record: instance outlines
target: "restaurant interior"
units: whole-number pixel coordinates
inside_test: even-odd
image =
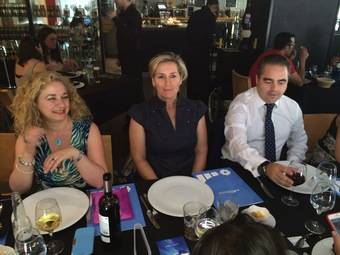
[[[0,0],[0,156],[0,242],[0,246],[15,246],[11,221],[12,207],[8,179],[13,167],[15,138],[11,113],[8,109],[15,95],[16,88],[14,71],[20,40],[23,35],[36,35],[41,26],[48,25],[56,30],[62,59],[74,59],[79,65],[76,76],[68,78],[76,85],[80,85],[77,91],[87,104],[100,131],[105,138],[105,151],[117,188],[127,188],[132,216],[121,223],[122,232],[120,242],[108,251],[103,248],[99,235],[98,224],[94,224],[92,218],[92,190],[87,193],[91,199],[80,197],[79,202],[69,208],[62,208],[63,222],[52,237],[64,241],[65,248],[62,254],[95,254],[140,254],[189,254],[198,240],[189,240],[183,230],[186,226],[183,222],[183,201],[179,197],[192,188],[208,206],[219,207],[215,188],[219,185],[211,181],[215,176],[235,178],[226,180],[229,190],[250,189],[244,196],[252,200],[239,202],[237,209],[239,213],[249,214],[254,220],[268,225],[280,232],[292,254],[333,254],[331,234],[327,214],[340,212],[340,204],[337,200],[324,212],[315,211],[311,196],[313,188],[306,185],[301,188],[291,189],[279,186],[268,180],[261,183],[237,163],[221,170],[218,163],[221,156],[221,147],[224,143],[224,117],[231,101],[240,93],[250,88],[248,77],[250,66],[265,49],[272,47],[275,36],[281,31],[288,31],[296,35],[296,48],[306,47],[309,52],[306,68],[305,84],[299,87],[289,84],[286,95],[295,100],[301,108],[308,137],[308,153],[314,149],[318,139],[322,138],[334,118],[340,112],[340,0],[321,1],[317,0],[219,0],[219,14],[216,21],[215,45],[210,54],[210,77],[212,81],[209,97],[207,119],[209,147],[207,169],[211,170],[195,178],[211,187],[212,191],[204,191],[194,181],[174,178],[171,182],[155,185],[159,182],[132,179],[134,166],[130,154],[128,129],[129,125],[128,109],[140,101],[136,79],[122,75],[118,59],[116,28],[106,13],[117,8],[112,0]],[[205,0],[135,0],[134,4],[142,16],[141,55],[144,100],[150,99],[154,93],[148,71],[148,61],[159,52],[171,51],[182,56],[186,43],[186,31],[190,15],[205,5]],[[86,226],[96,229],[89,241],[92,245],[92,253],[73,253],[75,231]],[[251,5],[251,35],[248,49],[241,49],[242,18],[248,5]],[[185,236],[185,246],[188,253],[165,253],[160,242]],[[27,216],[34,219],[34,204],[39,196],[23,198]],[[281,194],[294,195],[299,201],[299,206],[290,208],[280,201]],[[71,204],[73,195],[78,199],[78,194],[61,190],[56,192],[58,202],[70,195],[66,202]],[[85,26],[81,28],[70,26],[77,10],[81,12]],[[307,220],[319,221],[324,231],[312,231],[304,226]],[[327,88],[318,83],[316,76],[332,78],[332,82]],[[94,67],[99,67],[100,73],[96,80],[86,73]],[[316,175],[317,168],[308,166],[306,178]],[[339,184],[334,177],[335,197],[340,195]],[[69,211],[78,206],[83,208],[73,216]],[[166,202],[180,207],[180,211],[167,207]],[[180,94],[186,97],[186,83],[184,82]],[[168,196],[166,187],[177,194]],[[253,209],[247,206],[256,204]],[[332,62],[337,57],[338,62]]]

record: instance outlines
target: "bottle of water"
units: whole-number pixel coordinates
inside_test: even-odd
[[[13,233],[15,241],[15,246],[16,254],[23,255],[47,255],[47,248],[43,238],[39,233],[37,229],[33,228],[30,220],[26,213],[23,202],[19,193],[14,191],[11,196],[12,201],[13,215]]]

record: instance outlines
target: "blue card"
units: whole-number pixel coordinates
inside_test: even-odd
[[[190,253],[189,249],[183,237],[181,236],[173,238],[157,241],[157,245],[160,253],[160,255],[189,255]]]

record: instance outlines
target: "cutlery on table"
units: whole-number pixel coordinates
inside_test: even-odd
[[[158,215],[158,211],[154,209],[150,202],[149,201],[146,193],[143,193],[143,196],[145,200],[150,206],[152,209],[152,213],[156,218]]]
[[[155,218],[155,217],[150,209],[142,195],[140,195],[140,200],[141,200],[143,204],[146,209],[146,212],[147,216],[152,224],[156,229],[160,229],[160,225],[159,224]]]
[[[274,196],[272,194],[267,188],[264,184],[259,178],[259,177],[255,179],[259,182],[259,183],[262,189],[266,195],[272,199],[274,199]]]

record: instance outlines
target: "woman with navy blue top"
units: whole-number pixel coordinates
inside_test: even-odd
[[[172,53],[163,53],[153,58],[149,64],[149,71],[155,91],[155,96],[148,101],[134,106],[128,111],[131,118],[129,132],[131,155],[140,176],[144,179],[150,180],[175,175],[189,175],[193,172],[200,171],[204,169],[206,165],[207,149],[207,134],[205,117],[206,107],[201,101],[192,100],[178,96],[178,92],[182,83],[187,77],[187,71],[183,60],[178,56]]]

